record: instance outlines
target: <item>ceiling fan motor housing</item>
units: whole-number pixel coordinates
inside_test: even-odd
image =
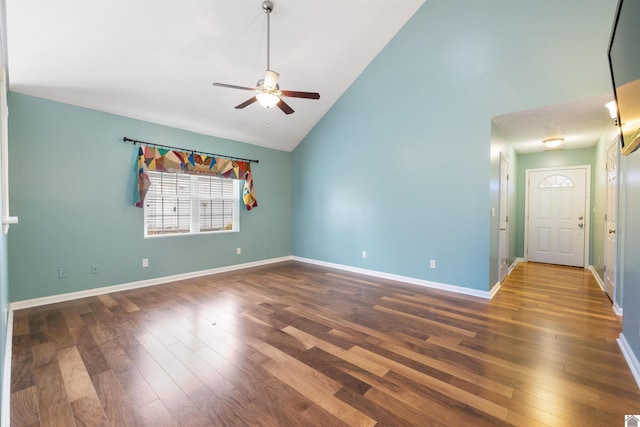
[[[279,73],[276,72],[271,70],[266,70],[265,77],[263,81],[263,85],[268,88],[276,89],[278,85]]]

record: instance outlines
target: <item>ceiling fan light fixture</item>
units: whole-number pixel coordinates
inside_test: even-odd
[[[260,93],[256,95],[256,97],[261,106],[262,106],[266,108],[271,108],[276,106],[280,100],[281,99],[277,96],[271,93]]]
[[[564,138],[550,138],[552,139],[548,139],[541,141],[549,148],[556,148],[560,146],[564,140]]]

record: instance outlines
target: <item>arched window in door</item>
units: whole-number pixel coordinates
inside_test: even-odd
[[[575,186],[571,179],[563,175],[553,175],[546,178],[539,184],[539,188],[557,188],[559,187],[570,188]]]

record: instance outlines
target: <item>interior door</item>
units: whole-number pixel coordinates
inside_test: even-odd
[[[605,283],[605,290],[609,297],[614,301],[614,296],[616,277],[616,271],[615,267],[616,261],[616,254],[617,198],[618,160],[619,147],[617,137],[609,147],[607,153],[607,175],[605,225],[604,281]]]
[[[509,241],[508,192],[508,184],[509,180],[508,167],[508,162],[506,158],[501,155],[500,176],[499,209],[499,223],[500,229],[499,252],[499,280],[502,281],[506,277],[509,266]]]
[[[585,266],[585,238],[588,227],[588,207],[587,188],[588,166],[549,170],[528,170],[528,208],[527,259],[531,261],[581,267]]]

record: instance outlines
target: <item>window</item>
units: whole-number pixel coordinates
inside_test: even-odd
[[[548,177],[540,183],[539,188],[545,188],[570,187],[574,187],[574,184],[571,179],[563,175],[554,175]]]
[[[145,228],[144,233],[146,237],[186,234],[212,233],[219,232],[239,232],[239,181],[235,180],[211,176],[205,176],[148,171],[151,184],[144,205]]]

